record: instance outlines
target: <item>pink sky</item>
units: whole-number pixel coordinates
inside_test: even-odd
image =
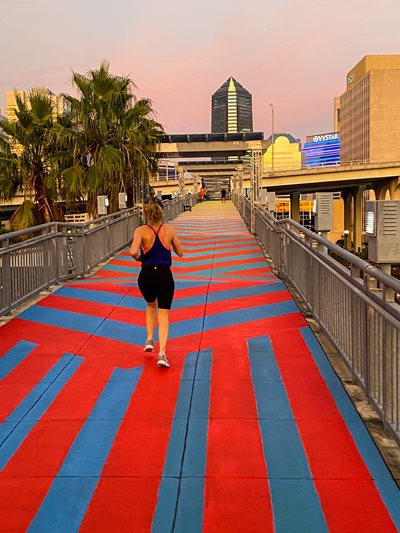
[[[159,120],[169,133],[210,132],[211,95],[231,74],[252,94],[254,130],[271,133],[271,112],[268,103],[273,102],[275,111],[275,130],[289,133],[304,140],[306,135],[331,131],[333,127],[333,98],[344,91],[346,73],[366,54],[400,54],[398,27],[400,16],[400,0],[345,0],[281,0],[274,2],[263,0],[203,0],[199,2],[176,0],[165,1],[149,0],[140,4],[131,0],[70,0],[58,3],[50,0],[20,0],[3,6],[0,40],[0,108],[4,110],[6,90],[14,87],[28,89],[33,86],[45,85],[55,92],[71,91],[69,81],[72,70],[82,72],[99,66],[101,59],[108,59],[112,73],[130,76],[138,86],[137,96],[151,98]]]

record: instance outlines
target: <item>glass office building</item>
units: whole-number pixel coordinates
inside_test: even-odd
[[[252,95],[239,83],[231,76],[212,96],[211,133],[222,133],[253,132],[252,106]]]

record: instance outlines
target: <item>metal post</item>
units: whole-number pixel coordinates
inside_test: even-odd
[[[260,195],[261,170],[262,166],[262,150],[253,150],[251,153],[251,180],[252,184],[251,205],[250,229],[251,233],[255,234],[255,203],[259,201]]]
[[[272,133],[271,137],[272,141],[272,147],[271,168],[271,172],[274,173],[274,134],[275,136],[274,127],[274,108],[272,103],[268,104],[271,108],[271,120],[272,124],[271,125]]]
[[[179,194],[180,196],[184,196],[184,171],[181,169],[179,169],[178,179],[179,187]]]

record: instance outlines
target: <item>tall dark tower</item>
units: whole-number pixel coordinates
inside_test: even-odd
[[[212,133],[222,133],[249,132],[253,131],[252,108],[252,95],[239,83],[231,76],[212,96],[212,122],[211,129]]]

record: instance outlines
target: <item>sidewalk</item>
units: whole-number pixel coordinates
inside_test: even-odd
[[[0,532],[107,532],[252,533],[274,531],[287,533],[360,532],[386,533],[400,531],[400,492],[328,360],[285,286],[272,273],[257,243],[231,203],[206,202],[181,215],[174,222],[185,249],[184,258],[174,258],[175,293],[167,354],[172,368],[161,370],[156,367],[156,354],[142,353],[145,337],[145,306],[135,283],[139,267],[124,251],[89,279],[70,282],[0,327]]]

